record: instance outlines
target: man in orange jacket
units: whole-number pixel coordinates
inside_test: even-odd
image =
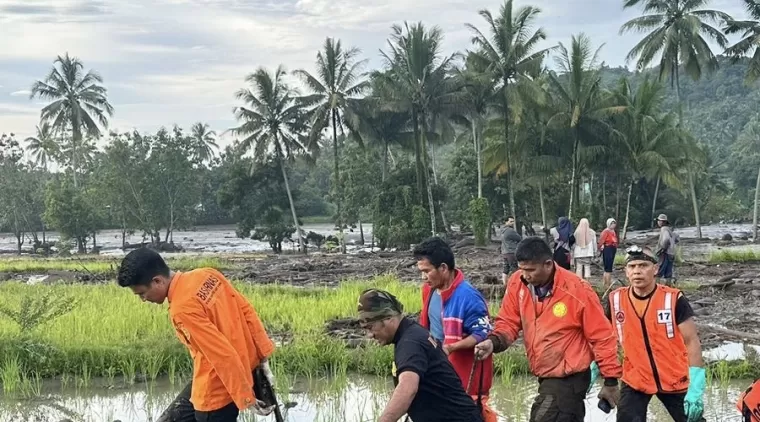
[[[274,410],[274,406],[268,407],[254,396],[252,371],[260,366],[271,384],[275,383],[268,361],[275,348],[255,310],[219,271],[209,268],[198,269],[184,273],[171,271],[159,254],[146,248],[131,251],[122,261],[118,274],[118,285],[128,287],[144,301],[161,304],[168,299],[170,319],[180,341],[188,348],[193,360],[193,378],[190,398],[197,422],[209,421],[228,422],[236,421],[241,410],[252,408],[257,414],[268,415]]]
[[[742,422],[760,422],[760,379],[758,379],[746,390],[741,394],[737,402],[737,409],[742,413]]]
[[[555,265],[549,245],[543,239],[532,237],[519,242],[516,255],[520,271],[513,274],[509,279],[502,305],[496,318],[494,330],[487,339],[476,346],[476,354],[480,360],[494,353],[504,352],[517,338],[521,330],[524,335],[524,342],[532,373],[538,377],[539,387],[530,415],[530,422],[583,422],[585,415],[585,396],[591,377],[590,364],[596,361],[605,380],[604,386],[598,396],[615,408],[619,397],[618,382],[622,369],[617,359],[617,346],[612,326],[605,315],[598,297],[589,284],[571,272]]]
[[[617,289],[610,294],[607,315],[615,325],[617,337],[624,353],[621,397],[617,414],[617,422],[642,422],[646,420],[647,408],[652,396],[656,395],[666,408],[675,422],[694,422],[703,421],[703,396],[706,383],[701,346],[691,306],[680,290],[656,283],[657,265],[658,259],[651,250],[632,245],[626,252],[626,274],[631,286]]]

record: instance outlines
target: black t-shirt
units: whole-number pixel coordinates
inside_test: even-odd
[[[398,385],[398,376],[404,371],[412,371],[418,374],[420,378],[418,390],[407,412],[410,418],[415,422],[482,422],[480,411],[474,400],[467,395],[460,379],[440,346],[425,328],[405,317],[400,324],[393,342],[395,346],[394,361],[395,367],[393,373],[394,385]]]
[[[677,299],[675,312],[676,321],[676,325],[679,325],[694,316],[694,312],[687,298],[681,292]],[[610,305],[608,300],[604,307],[606,317],[612,321]],[[632,291],[629,292],[642,301],[651,297],[654,293],[654,291],[646,297],[639,297]]]

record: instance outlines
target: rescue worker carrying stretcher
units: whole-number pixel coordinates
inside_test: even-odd
[[[501,307],[495,319],[494,329],[487,339],[476,346],[475,355],[481,360],[493,353],[503,352],[516,340],[522,330],[531,372],[538,377],[539,385],[538,394],[531,408],[530,422],[583,422],[585,415],[585,397],[591,377],[590,364],[596,359],[605,379],[604,386],[598,396],[615,408],[619,397],[618,382],[622,369],[617,357],[617,346],[612,326],[605,315],[598,297],[590,285],[575,274],[554,264],[551,247],[543,240],[532,236],[521,241],[516,251],[519,270],[510,277]]]
[[[616,327],[616,334],[624,355],[621,394],[617,415],[617,422],[645,422],[649,402],[654,394],[662,402],[675,422],[692,422],[703,421],[703,397],[706,381],[701,346],[693,317],[694,313],[687,299],[680,290],[656,283],[657,258],[651,250],[632,245],[626,251],[626,275],[629,281],[629,286],[617,289],[610,294],[606,313]]]
[[[189,349],[193,362],[193,376],[190,394],[191,409],[181,405],[181,396],[175,402],[177,408],[169,411],[181,410],[183,414],[171,415],[171,420],[194,420],[201,422],[236,422],[241,410],[251,408],[259,415],[268,415],[274,410],[274,406],[267,406],[254,396],[253,371],[260,366],[270,384],[275,385],[275,381],[268,360],[275,348],[255,310],[220,272],[211,268],[203,268],[185,272],[172,272],[159,254],[147,247],[131,251],[123,260],[118,271],[118,285],[128,287],[144,301],[161,304],[168,299],[170,319],[180,341]]]

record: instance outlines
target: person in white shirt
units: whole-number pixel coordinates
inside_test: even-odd
[[[588,279],[591,275],[591,266],[593,258],[596,256],[597,244],[596,233],[590,228],[590,224],[588,218],[582,218],[579,223],[574,235],[576,241],[573,250],[573,257],[576,273],[580,278]]]

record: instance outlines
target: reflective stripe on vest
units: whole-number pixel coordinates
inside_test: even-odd
[[[659,321],[660,315],[658,315],[658,322],[662,322],[666,325],[666,329],[667,337],[671,339],[675,337],[674,329],[672,303],[672,293],[668,291],[665,295],[665,300],[664,311],[659,313],[663,314],[662,315],[663,321]]]
[[[612,315],[615,319],[618,336],[621,346],[623,342],[623,323],[621,319],[617,317],[618,312],[620,312],[620,291],[616,291],[613,295],[613,310]]]

